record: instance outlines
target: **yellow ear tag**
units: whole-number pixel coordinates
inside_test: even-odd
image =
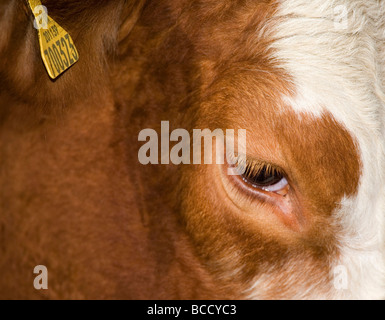
[[[42,59],[49,75],[53,79],[54,79],[67,70],[79,60],[79,55],[77,50],[70,35],[56,22],[52,18],[48,16],[47,9],[42,5],[40,0],[28,0],[29,5],[35,17],[34,27],[38,30],[38,35]]]

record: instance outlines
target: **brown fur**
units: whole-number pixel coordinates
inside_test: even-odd
[[[55,82],[49,79],[39,56],[36,32],[25,4],[1,0],[0,8],[9,11],[9,18],[0,20],[0,144],[0,298],[109,298],[154,299],[245,298],[245,291],[256,278],[270,271],[270,280],[261,291],[261,298],[289,298],[295,295],[292,283],[299,281],[305,285],[319,282],[320,291],[328,291],[329,258],[338,255],[336,229],[331,222],[331,213],[344,194],[354,194],[357,188],[360,167],[354,143],[348,133],[328,115],[317,121],[305,116],[302,121],[280,102],[280,94],[294,91],[288,84],[288,76],[269,59],[268,43],[271,39],[263,32],[275,10],[274,1],[156,0],[150,1],[43,1],[53,18],[71,34],[82,59]],[[302,232],[290,231],[276,220],[263,217],[271,215],[271,209],[261,205],[242,212],[232,205],[218,183],[216,166],[141,166],[137,159],[139,131],[145,128],[159,128],[161,120],[170,120],[173,128],[248,128],[249,149],[265,160],[278,162],[292,178],[307,225]],[[49,290],[41,293],[33,289],[33,267],[41,263],[49,268]],[[249,214],[254,209],[258,219]]]

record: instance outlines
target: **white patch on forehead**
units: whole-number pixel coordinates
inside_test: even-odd
[[[341,256],[331,267],[331,275],[335,266],[345,266],[348,273],[348,288],[344,290],[333,290],[329,295],[335,298],[385,298],[385,264],[384,260],[385,242],[385,132],[384,128],[385,118],[385,1],[369,0],[311,0],[280,0],[280,8],[274,20],[276,24],[272,30],[275,41],[271,47],[275,49],[274,58],[291,77],[295,90],[293,97],[285,97],[286,103],[299,113],[312,113],[316,118],[326,111],[331,113],[351,134],[357,142],[362,164],[362,172],[358,194],[354,197],[343,199],[341,208],[335,214],[335,223],[343,227],[343,232],[339,237]],[[343,171],[343,164],[337,164]]]
[[[382,67],[384,54],[380,49],[385,44],[378,39],[385,40],[385,24],[384,20],[385,4],[378,5],[378,1],[314,0],[282,0],[280,10],[275,20],[280,20],[276,28],[272,30],[276,39],[272,47],[276,50],[276,57],[292,78],[297,91],[295,96],[289,101],[294,109],[319,115],[324,108],[332,112],[334,116],[344,123],[346,119],[364,120],[376,128],[380,127],[377,116],[382,109],[380,98],[384,98],[383,87],[381,83],[385,78]],[[339,7],[346,8],[346,23],[347,29],[342,28],[338,23],[337,15]]]

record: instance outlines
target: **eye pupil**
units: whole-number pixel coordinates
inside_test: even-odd
[[[246,172],[242,175],[243,179],[248,183],[254,186],[254,185],[260,187],[265,187],[277,184],[279,182],[283,179],[283,175],[278,172],[275,170],[269,170],[265,167],[260,169],[257,173],[253,173],[251,168],[247,168]]]

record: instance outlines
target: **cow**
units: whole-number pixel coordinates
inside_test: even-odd
[[[70,34],[79,54],[79,61],[54,80],[49,77],[42,59],[29,1],[0,0],[0,299],[383,299],[385,295],[385,63],[385,2],[375,0],[109,0],[42,0],[50,16]],[[143,145],[137,134],[148,127],[160,133],[162,121],[169,121],[171,129],[245,129],[247,133],[246,170],[240,175],[227,175],[228,164],[172,164],[144,165],[138,161],[138,151]],[[34,288],[35,266],[45,266],[48,271],[48,290]]]

